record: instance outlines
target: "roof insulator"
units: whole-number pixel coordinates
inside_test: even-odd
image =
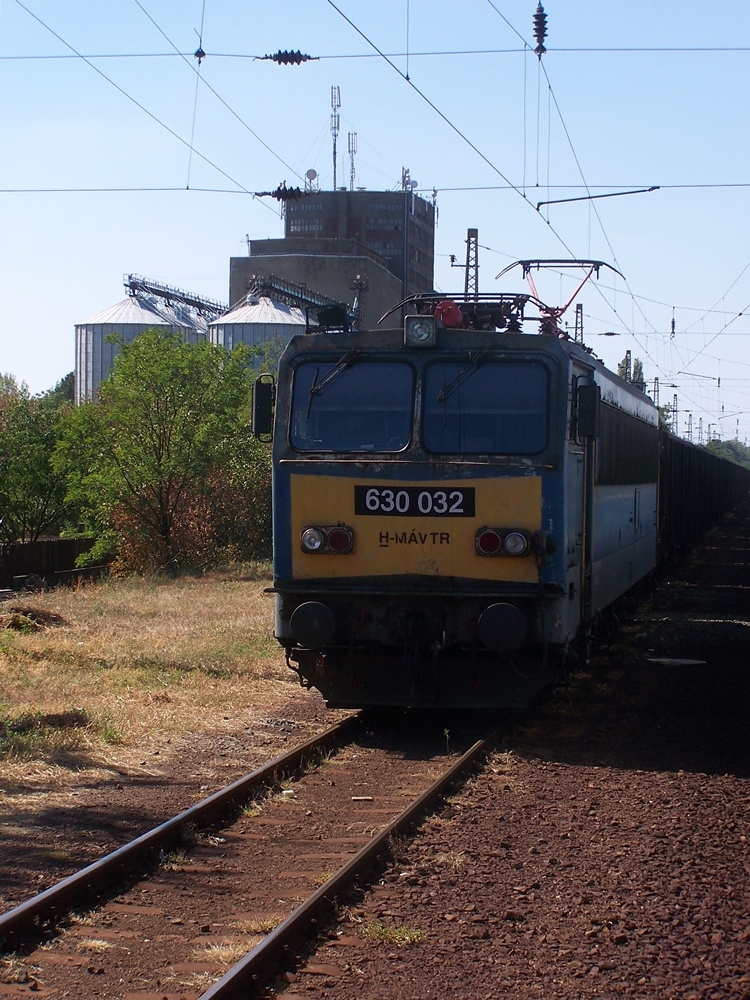
[[[267,55],[261,58],[268,60],[276,61],[279,65],[286,64],[298,64],[312,60],[316,57],[301,53],[299,50],[293,51],[280,50],[272,55]]]
[[[538,43],[534,51],[537,55],[539,59],[547,51],[543,43],[547,35],[547,17],[541,2],[539,2],[534,17],[534,35]]]

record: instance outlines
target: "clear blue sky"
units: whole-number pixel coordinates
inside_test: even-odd
[[[277,202],[251,196],[285,181],[294,186],[314,167],[324,188],[332,187],[331,86],[341,88],[338,184],[349,184],[348,132],[357,132],[356,186],[395,189],[406,166],[426,198],[437,190],[436,285],[444,291],[463,288],[463,271],[449,267],[451,253],[463,262],[467,227],[479,229],[481,290],[524,290],[520,270],[497,282],[494,276],[516,258],[592,257],[613,264],[625,280],[605,270],[582,291],[586,343],[612,367],[629,351],[643,362],[648,382],[658,376],[662,404],[677,395],[681,433],[693,413],[693,437],[720,427],[722,436],[750,439],[750,278],[748,128],[750,5],[736,0],[611,0],[547,0],[548,46],[541,63],[533,53],[535,0],[380,0],[375,4],[352,0],[246,0],[4,0],[0,9],[1,258],[0,369],[26,381],[34,393],[47,389],[74,367],[74,326],[124,297],[123,274],[134,272],[220,300],[228,299],[229,258],[246,252],[245,240],[283,235]],[[553,272],[536,275],[540,296],[551,305],[567,301],[574,279]],[[539,202],[655,186],[651,193],[536,207]],[[319,57],[302,65],[280,66],[257,58],[282,49]],[[199,35],[206,55],[196,74]]]

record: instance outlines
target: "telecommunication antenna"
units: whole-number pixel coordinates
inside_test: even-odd
[[[305,177],[305,191],[310,192],[317,190],[316,180],[318,176],[317,172],[313,167],[307,170]]]
[[[331,87],[331,104],[332,110],[330,127],[333,141],[333,191],[337,190],[337,142],[340,126],[340,117],[338,111],[341,106],[340,89],[336,84]]]
[[[348,135],[348,151],[350,158],[350,191],[354,191],[355,187],[355,155],[357,151],[357,132],[350,132]]]

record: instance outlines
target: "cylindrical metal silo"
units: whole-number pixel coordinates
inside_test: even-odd
[[[219,345],[230,351],[239,344],[245,344],[249,346],[270,345],[276,341],[281,349],[293,335],[304,332],[307,323],[305,313],[297,307],[289,306],[264,296],[251,295],[242,300],[223,316],[209,324],[209,338],[212,343]]]
[[[186,341],[195,342],[206,337],[206,325],[204,321],[179,305],[156,304],[147,297],[134,294],[95,315],[84,323],[75,326],[76,353],[75,357],[76,405],[92,399],[98,387],[110,374],[114,360],[120,349],[117,344],[107,342],[108,335],[117,334],[126,343],[130,343],[141,333],[150,328],[156,327],[180,334]]]

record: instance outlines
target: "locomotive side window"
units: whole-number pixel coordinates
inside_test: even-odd
[[[537,363],[485,361],[479,356],[470,362],[431,363],[425,370],[423,439],[426,449],[435,453],[537,454],[546,448],[548,435],[548,375],[545,367]]]
[[[307,360],[297,368],[294,378],[290,432],[290,445],[301,451],[365,452],[397,452],[406,447],[410,441],[412,421],[414,373],[410,365],[399,362],[364,361],[345,357],[335,364]]]

